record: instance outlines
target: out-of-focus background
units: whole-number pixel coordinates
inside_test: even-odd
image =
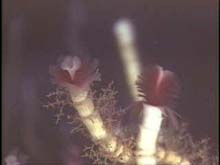
[[[142,0],[113,0],[109,1],[97,0],[90,1],[86,0],[23,0],[19,1],[11,0],[3,0],[3,118],[3,156],[8,155],[11,151],[18,150],[28,155],[33,162],[47,163],[66,164],[73,162],[80,164],[79,155],[75,142],[80,143],[77,136],[70,136],[66,127],[61,125],[56,126],[52,114],[42,109],[42,101],[46,93],[53,90],[48,72],[49,65],[55,63],[58,57],[65,54],[82,55],[88,55],[99,59],[103,82],[115,81],[116,88],[119,92],[118,100],[121,106],[127,106],[130,100],[124,77],[118,49],[112,29],[114,23],[121,18],[128,18],[135,24],[138,49],[143,63],[157,63],[177,74],[181,82],[182,90],[176,111],[190,124],[190,131],[195,138],[211,137],[212,142],[217,145],[218,134],[217,129],[218,114],[217,103],[217,43],[217,0]]]

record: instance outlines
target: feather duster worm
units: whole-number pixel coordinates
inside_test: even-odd
[[[142,122],[139,127],[139,134],[137,140],[137,157],[136,161],[138,165],[145,165],[147,164],[156,165],[157,161],[155,156],[156,152],[156,144],[158,135],[162,121],[162,113],[166,114],[165,109],[173,104],[174,100],[177,98],[179,91],[179,84],[176,78],[172,72],[165,70],[159,66],[153,66],[146,69],[140,77],[138,83],[137,81],[137,86],[140,94],[138,95],[144,99],[143,118]],[[166,113],[172,116],[171,118],[175,124],[177,123],[172,113]],[[173,163],[182,163],[183,162],[176,162]],[[170,164],[172,164],[173,162],[171,160]]]
[[[92,140],[101,146],[104,152],[108,153],[112,159],[118,159],[119,162],[124,163],[130,162],[132,154],[130,150],[119,142],[117,138],[113,135],[111,131],[107,130],[104,124],[98,111],[95,110],[94,104],[92,98],[88,97],[88,92],[90,88],[92,82],[99,80],[100,76],[97,70],[97,62],[93,60],[85,59],[81,60],[80,58],[75,56],[74,57],[68,56],[63,59],[58,67],[51,67],[51,73],[54,78],[54,82],[58,85],[65,88],[69,91],[74,107],[77,111],[82,121],[88,130],[91,136]]]
[[[138,88],[140,94],[138,95],[144,98],[146,103],[151,105],[154,106],[164,107],[168,107],[172,106],[176,98],[178,97],[180,88],[179,84],[177,79],[173,73],[167,70],[162,70],[164,69],[160,66],[156,65],[157,66],[152,66],[145,69],[141,76],[140,75],[139,80],[137,83]]]
[[[75,56],[74,57],[70,56],[65,56],[62,60],[58,66],[54,67],[54,66],[50,68],[50,72],[53,76],[54,77],[53,81],[58,85],[65,88],[69,93],[70,94],[73,105],[78,112],[79,116],[84,119],[82,119],[82,120],[90,132],[93,138],[93,139],[97,140],[98,139],[106,136],[106,131],[104,128],[104,126],[99,114],[95,113],[95,108],[91,98],[88,97],[88,92],[90,88],[92,82],[99,80],[100,76],[98,72],[97,71],[97,62],[96,60],[92,60],[88,58],[80,59],[79,57]],[[93,120],[89,119],[93,117]],[[97,122],[92,122],[92,121],[96,121]]]
[[[98,64],[97,60],[93,60],[89,58],[84,58],[80,59],[79,57],[75,56],[67,56],[62,59],[62,61],[55,66],[51,66],[50,69],[50,73],[53,77],[53,82],[59,86],[66,88],[70,92],[72,99],[76,102],[84,99],[87,95],[91,85],[94,81],[96,81],[100,80],[100,75],[97,69]]]
[[[178,129],[178,124],[177,117],[176,113],[171,110],[174,106],[177,99],[179,95],[180,90],[180,86],[177,78],[172,71],[164,70],[161,66],[155,65],[156,66],[151,66],[145,69],[141,76],[140,76],[138,81],[137,84],[139,92],[139,96],[143,98],[145,103],[153,106],[160,107],[163,114],[167,116],[172,125],[175,129]]]

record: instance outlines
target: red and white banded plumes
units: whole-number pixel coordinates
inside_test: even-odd
[[[174,107],[177,98],[178,98],[180,90],[180,86],[177,78],[173,72],[166,70],[164,70],[161,66],[157,65],[150,67],[146,68],[140,76],[137,82],[138,92],[139,90],[139,96],[143,98],[145,103],[153,106],[160,107],[161,111],[169,118],[169,120],[175,128],[178,128],[178,125],[176,113],[174,115],[174,112],[170,109]]]
[[[155,106],[159,106],[163,107],[165,106],[170,107],[175,101],[179,94],[180,87],[177,79],[173,72],[166,70],[164,70],[161,66],[155,65],[157,66],[153,66],[146,68],[139,78],[138,82],[137,83],[138,89],[140,93],[140,96],[143,97],[146,103]]]
[[[66,87],[70,89],[88,90],[92,82],[100,80],[100,75],[97,68],[98,64],[97,60],[88,58],[80,58],[77,56],[66,56],[55,66],[51,66],[50,68],[50,72],[53,77],[53,82],[62,87]]]

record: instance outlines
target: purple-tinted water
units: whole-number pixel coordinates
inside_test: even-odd
[[[42,100],[45,94],[52,90],[48,69],[49,65],[54,63],[61,54],[71,53],[79,56],[85,54],[99,59],[103,82],[114,80],[119,93],[119,102],[124,106],[128,104],[130,99],[128,95],[121,64],[119,60],[117,46],[112,31],[113,22],[122,17],[129,17],[136,26],[137,34],[137,41],[141,58],[144,63],[157,63],[174,72],[179,76],[182,84],[182,91],[176,111],[190,124],[192,134],[197,137],[204,137],[209,136],[217,143],[217,23],[217,1],[213,0],[161,1],[147,1],[141,0],[131,1],[121,0],[103,1],[99,0],[93,1],[67,0],[63,1],[37,0],[22,1],[4,0],[3,5],[3,120],[4,124],[3,135],[5,156],[14,148],[18,148],[32,157],[33,161],[48,161],[63,162],[63,159],[68,160],[63,155],[71,150],[66,146],[71,146],[72,137],[61,128],[54,126],[54,118],[49,112],[42,110]]]

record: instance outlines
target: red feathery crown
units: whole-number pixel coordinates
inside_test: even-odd
[[[76,56],[65,56],[60,63],[59,62],[57,66],[51,66],[50,69],[50,73],[53,77],[53,81],[57,84],[64,87],[75,87],[83,89],[89,88],[89,87],[93,81],[96,81],[100,79],[100,75],[98,72],[97,68],[98,64],[97,60],[91,59],[87,57],[85,58],[80,58]]]
[[[140,97],[142,97],[145,99],[146,103],[155,106],[161,106],[168,107],[172,106],[175,102],[176,99],[179,94],[180,87],[176,77],[175,77],[174,73],[167,70],[162,70],[164,69],[160,66],[156,65],[157,66],[152,66],[145,69],[143,73],[140,76],[138,81],[137,82],[137,86],[140,93]]]

